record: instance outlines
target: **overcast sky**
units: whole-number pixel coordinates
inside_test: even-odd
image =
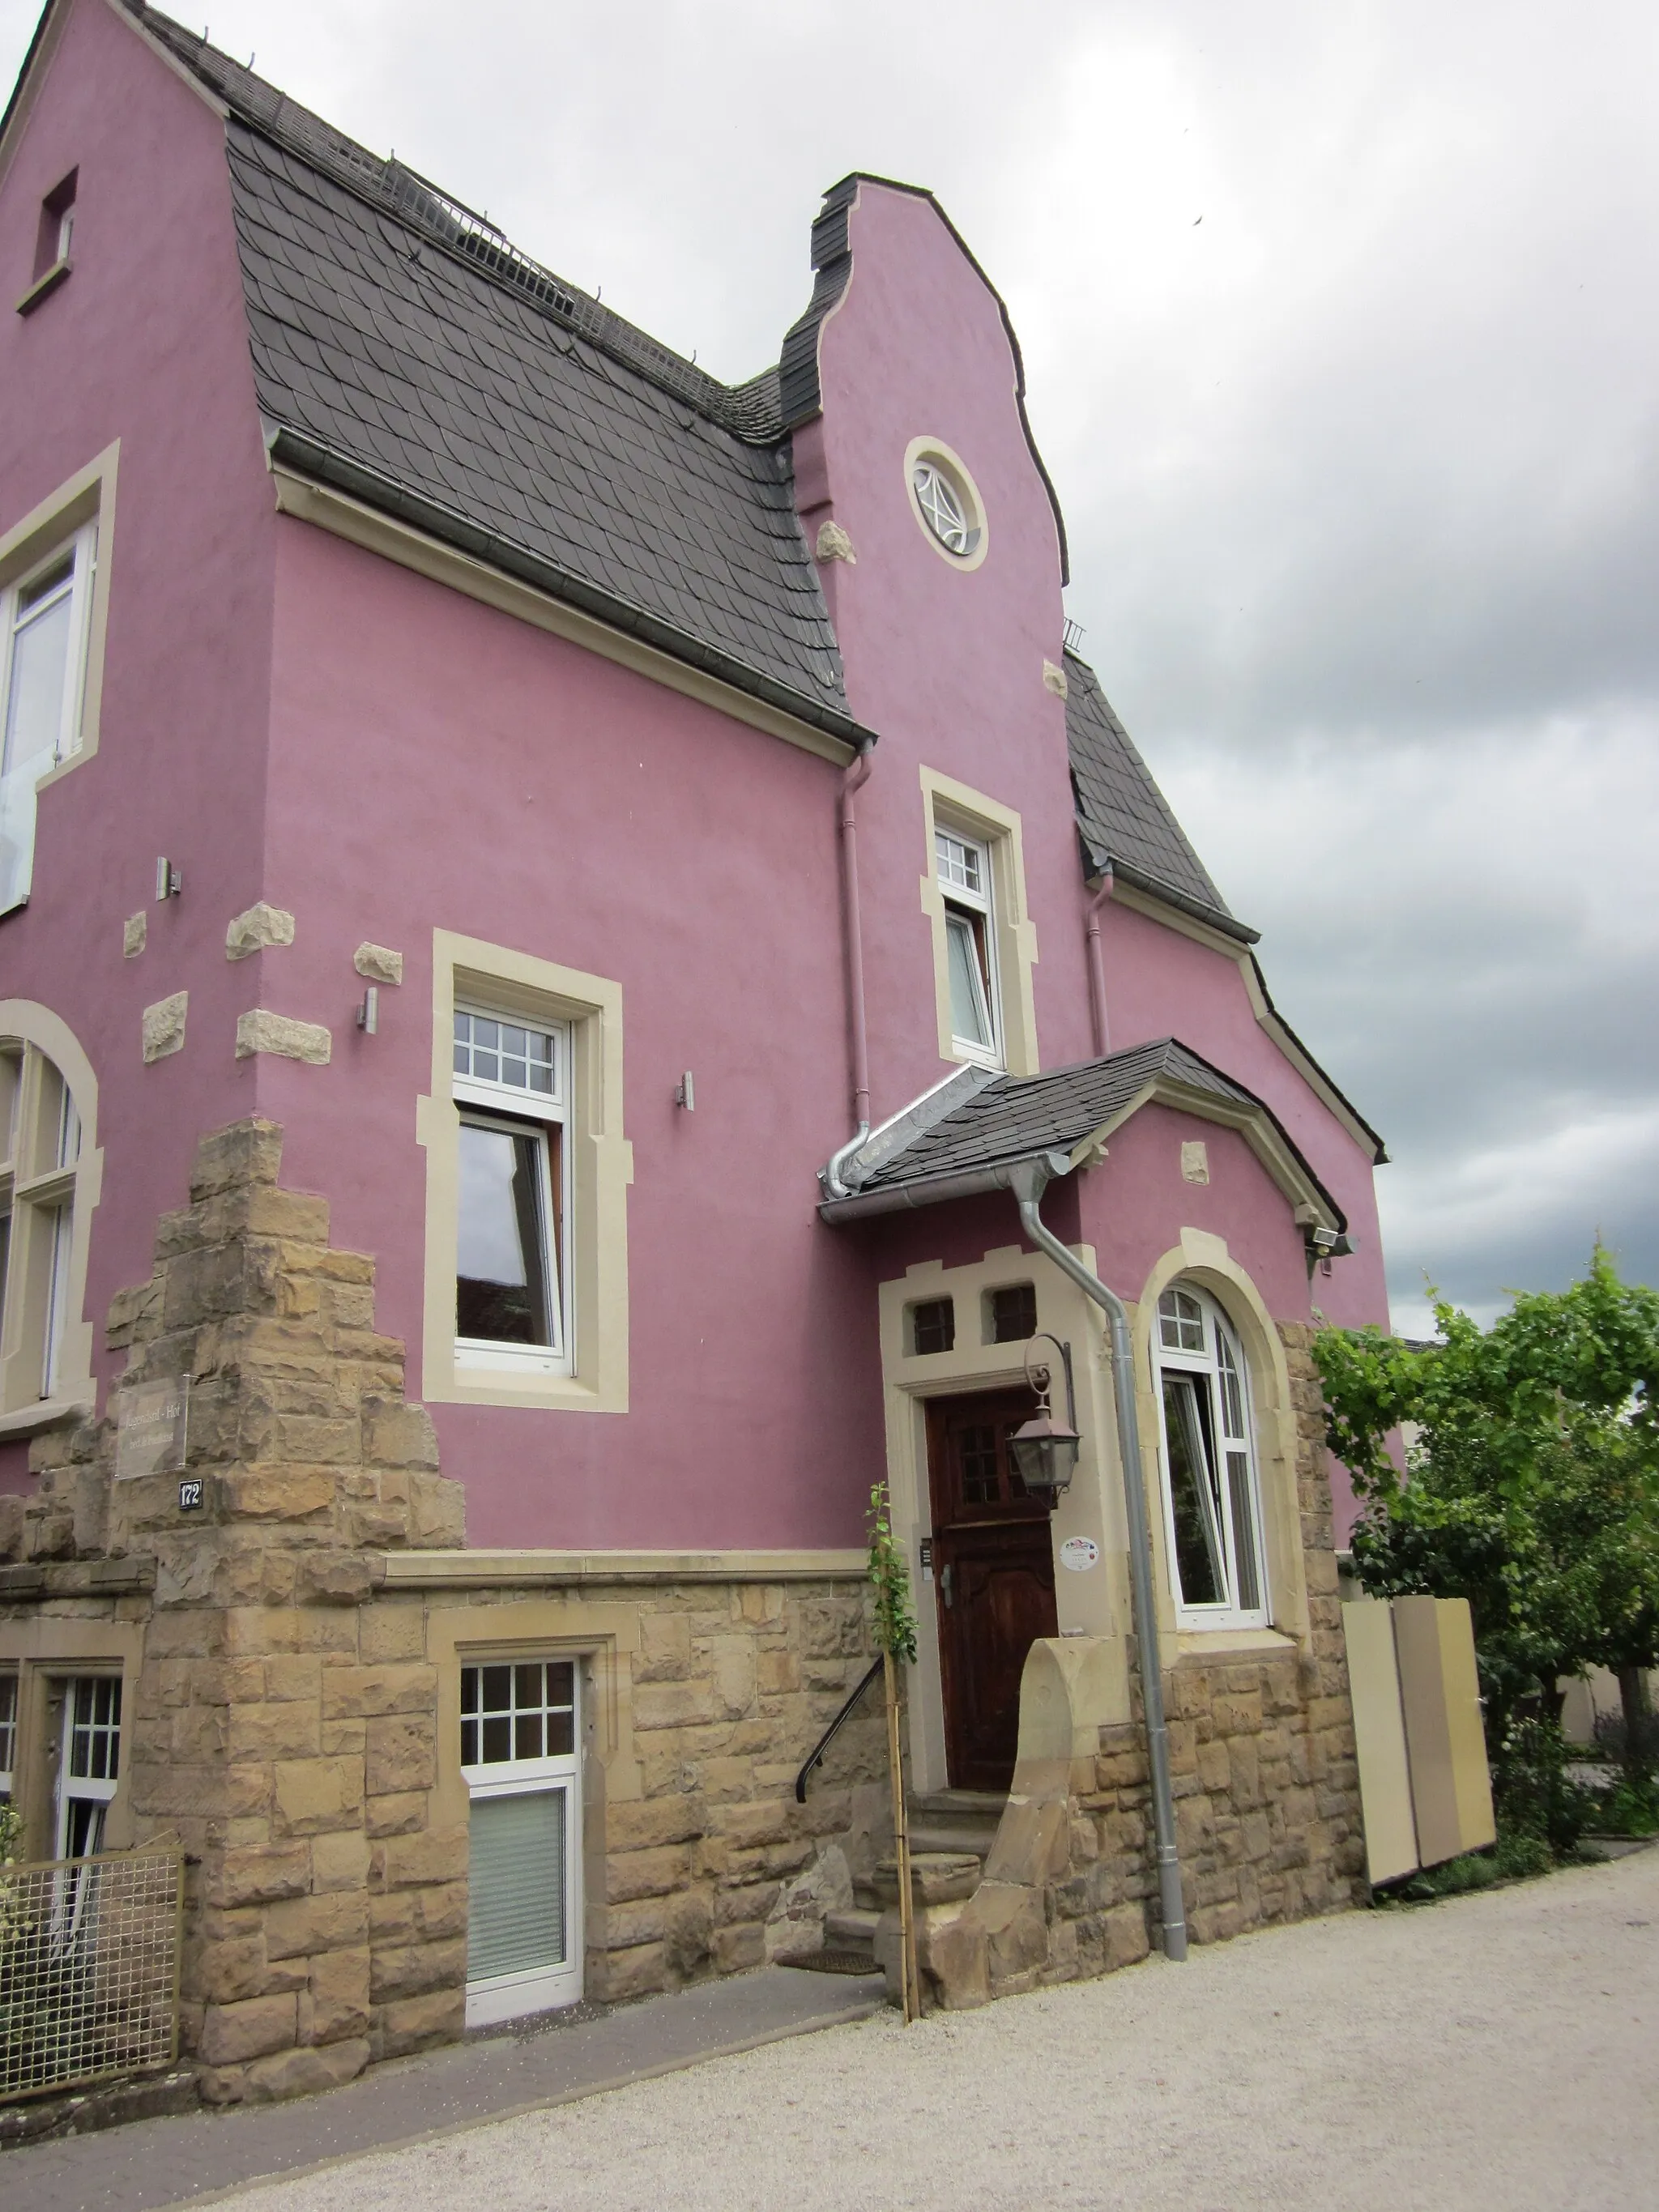
[[[1659,133],[1653,122],[1659,15],[1650,1],[1095,0],[1095,5],[679,0],[580,7],[545,0],[204,0],[213,40],[380,152],[392,151],[501,223],[523,248],[728,379],[766,366],[807,295],[807,230],[822,189],[855,166],[932,185],[1006,296],[1025,349],[1032,421],[1066,514],[1083,645],[1237,913],[1264,931],[1263,962],[1280,1008],[1389,1143],[1379,1180],[1397,1326],[1422,1328],[1425,1274],[1485,1318],[1512,1288],[1560,1286],[1582,1266],[1598,1228],[1630,1274],[1659,1283]],[[38,12],[32,0],[0,0],[0,70],[14,76]]]

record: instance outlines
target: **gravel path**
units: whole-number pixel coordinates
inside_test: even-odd
[[[891,2016],[817,2034],[575,2103],[238,2194],[237,2212],[524,2212],[570,2207],[614,2212],[981,2211],[981,2208],[1123,2207],[1126,2212],[1651,2212],[1659,2189],[1659,1850],[1513,1888],[1403,1913],[1353,1913],[1198,1950],[1178,1969],[1157,1960],[1112,1977],[904,2028]]]

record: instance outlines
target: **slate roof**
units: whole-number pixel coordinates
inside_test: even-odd
[[[881,1145],[879,1132],[861,1158],[878,1162],[864,1172],[848,1174],[848,1183],[860,1193],[1002,1165],[1052,1151],[1068,1152],[1109,1121],[1160,1075],[1240,1107],[1258,1107],[1260,1101],[1172,1036],[1129,1048],[1101,1059],[1024,1078],[968,1071],[933,1097],[948,1108],[941,1115],[927,1122],[895,1147]]]
[[[520,252],[487,221],[396,160],[383,160],[142,0],[121,3],[228,107],[228,152],[256,386],[276,457],[845,738],[858,739],[824,598],[793,507],[789,428],[817,407],[817,331],[851,270],[847,220],[860,178],[832,187],[813,228],[814,296],[771,370],[729,387]],[[1108,860],[1121,877],[1248,943],[1255,935],[1232,918],[1085,663],[1067,653],[1067,736],[1086,872]]]
[[[1124,880],[1197,915],[1243,942],[1254,942],[1259,935],[1233,918],[1088,665],[1069,651],[1066,653],[1067,738],[1079,831],[1096,866],[1108,862]]]
[[[165,17],[134,5],[133,13],[225,101],[233,196],[259,406],[301,466],[395,507],[443,534],[446,517],[462,526],[469,546],[695,662],[726,674],[843,736],[854,734],[828,610],[793,507],[788,449],[781,440],[776,372],[729,389],[514,250],[499,233],[398,163],[383,161]]]

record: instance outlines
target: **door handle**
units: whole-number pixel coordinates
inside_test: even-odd
[[[944,1605],[948,1609],[953,1608],[953,1565],[947,1564],[942,1567],[940,1573],[940,1592]]]

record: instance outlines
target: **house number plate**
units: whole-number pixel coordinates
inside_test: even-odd
[[[1063,1567],[1075,1572],[1088,1571],[1097,1565],[1100,1556],[1099,1547],[1093,1540],[1085,1536],[1073,1536],[1066,1540],[1060,1547],[1060,1561]]]
[[[204,1484],[201,1479],[187,1479],[180,1481],[179,1487],[179,1507],[181,1511],[190,1512],[202,1510],[204,1500]]]

